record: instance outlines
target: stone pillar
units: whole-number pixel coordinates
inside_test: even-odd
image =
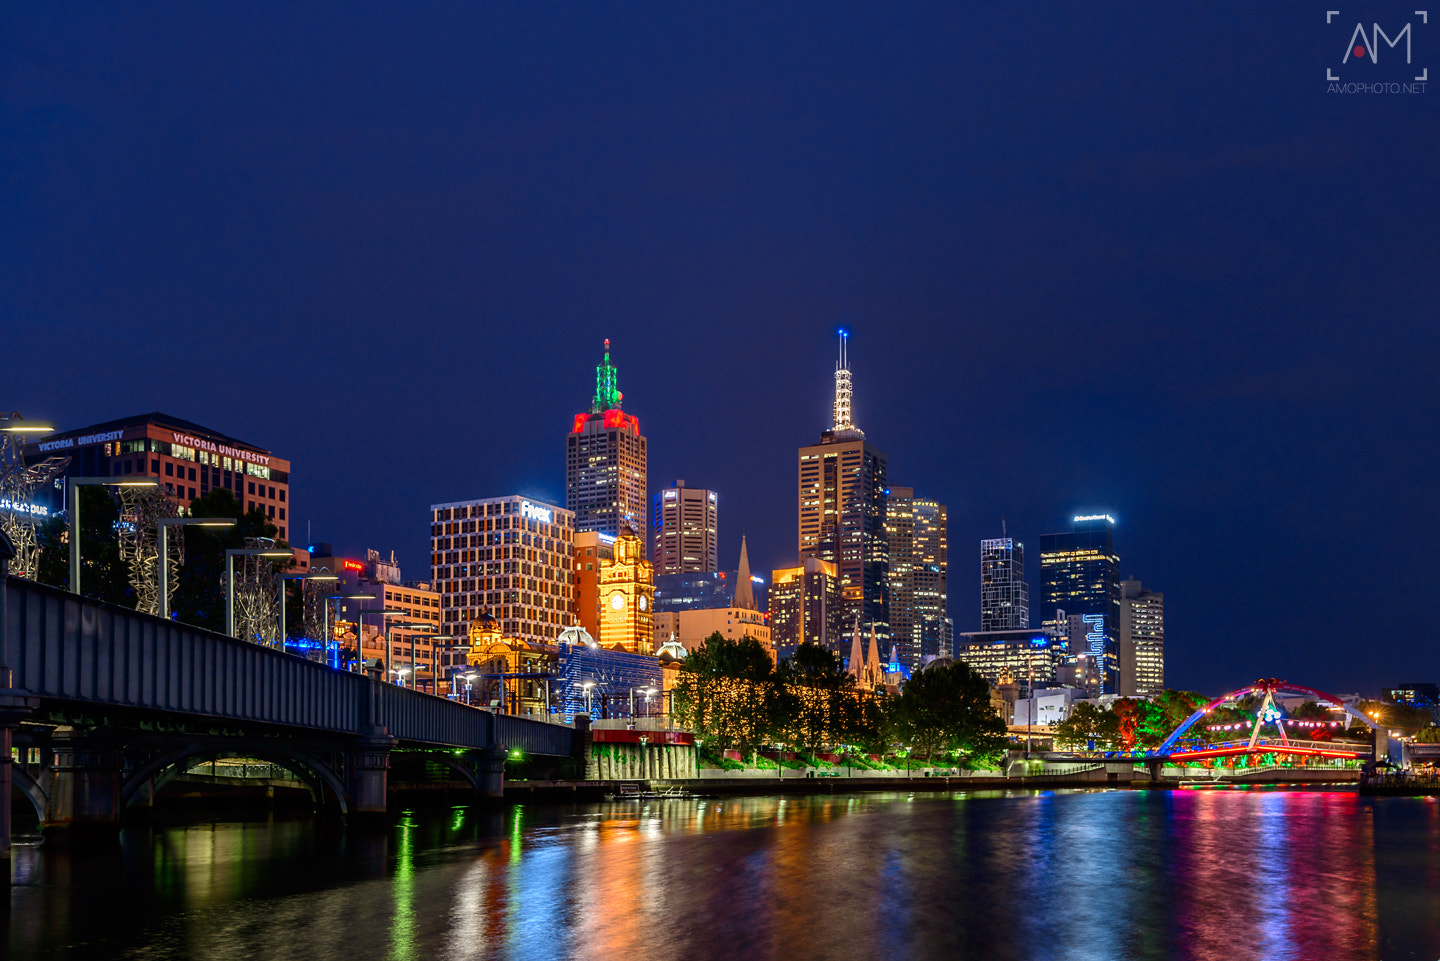
[[[577,714],[574,718],[574,729],[572,741],[572,758],[577,764],[579,777],[584,780],[598,779],[598,773],[593,770],[592,746],[593,738],[590,716]]]
[[[502,798],[504,794],[504,767],[506,752],[501,749],[487,749],[478,752],[477,777],[477,795],[486,798]]]
[[[63,727],[57,729],[52,736],[53,769],[47,811],[41,827],[46,837],[62,837],[67,835],[118,836],[121,808],[120,801],[122,754],[116,742]]]
[[[357,815],[384,815],[387,810],[388,774],[390,751],[398,741],[388,735],[383,728],[376,732],[361,738],[350,754],[351,779],[350,792],[350,812]]]

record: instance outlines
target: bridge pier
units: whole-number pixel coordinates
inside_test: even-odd
[[[120,825],[123,754],[114,741],[61,727],[52,736],[53,765],[48,807],[41,828],[47,839],[76,835],[118,835]]]
[[[493,748],[478,752],[476,795],[482,798],[504,798],[504,766],[507,754],[503,749]]]
[[[351,783],[350,811],[358,816],[383,815],[387,812],[388,773],[390,765],[390,752],[398,742],[381,728],[375,733],[363,737],[350,753]]]

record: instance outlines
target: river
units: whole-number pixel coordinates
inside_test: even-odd
[[[968,792],[678,800],[405,812],[385,831],[356,836],[306,820],[275,819],[126,828],[114,849],[69,851],[37,844],[16,847],[8,923],[10,959],[296,959],[302,961],[485,959],[997,959],[1387,959],[1440,959],[1440,803],[1428,799],[1361,798],[1351,790],[1211,789],[1178,791]]]

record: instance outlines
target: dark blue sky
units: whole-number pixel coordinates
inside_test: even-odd
[[[1167,681],[1216,692],[1269,674],[1343,692],[1440,677],[1434,628],[1440,273],[1440,23],[1414,26],[1413,62],[1437,77],[1423,95],[1327,93],[1357,17],[1395,31],[1414,4],[1341,5],[1348,28],[1300,5],[1057,4],[968,10],[955,5],[457,5],[9,4],[1,13],[0,321],[6,362],[0,406],[73,427],[160,408],[292,458],[294,517],[343,550],[397,549],[407,576],[425,577],[429,503],[523,491],[563,502],[562,443],[572,415],[588,404],[603,337],[612,338],[622,391],[650,440],[652,489],[677,477],[720,490],[724,562],[733,564],[743,530],[757,569],[793,563],[795,449],[828,425],[835,327],[851,328],[857,422],[889,456],[892,478],[950,505],[952,613],[959,631],[978,627],[978,539],[998,534],[1001,514],[1030,550],[1031,593],[1038,598],[1038,538],[1083,509],[1113,512],[1124,571],[1167,593]],[[1345,64],[1345,79],[1396,79],[1399,54],[1382,47],[1380,64]]]

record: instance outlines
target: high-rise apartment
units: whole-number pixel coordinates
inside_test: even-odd
[[[1139,580],[1131,578],[1121,582],[1119,630],[1120,694],[1127,696],[1151,697],[1164,690],[1164,594],[1146,590]]]
[[[857,618],[882,641],[890,640],[886,487],[888,482],[886,456],[871,444],[852,420],[852,380],[848,364],[847,335],[842,331],[836,369],[833,428],[822,433],[818,443],[798,449],[798,551],[800,563],[811,556],[837,565],[847,621]]]
[[[718,570],[717,525],[717,496],[714,491],[686,487],[682,478],[674,486],[655,493],[652,499],[651,527],[654,539],[651,555],[657,576]]]
[[[1066,625],[1059,622],[1057,611],[1063,611],[1071,618],[1079,618],[1084,631],[1068,631],[1069,648],[1072,654],[1087,653],[1099,672],[1101,694],[1119,694],[1119,627],[1120,605],[1119,558],[1114,549],[1113,538],[1114,519],[1108,515],[1074,516],[1072,531],[1041,536],[1042,601],[1042,625],[1060,634],[1067,633]]]
[[[1024,572],[1024,545],[1011,537],[981,540],[981,631],[1026,630],[1030,627],[1028,588]]]
[[[643,552],[648,540],[646,503],[648,459],[646,438],[640,434],[637,417],[623,413],[616,368],[610,364],[610,341],[606,339],[603,362],[597,366],[595,392],[590,410],[575,415],[566,447],[566,506],[574,515],[575,531],[597,531],[617,538],[627,526],[640,537]]]
[[[505,637],[553,644],[560,631],[574,622],[574,548],[573,515],[567,510],[516,495],[504,497],[431,505],[432,583],[441,597],[441,624],[444,634],[461,634],[484,612],[496,618]]]
[[[931,499],[914,497],[913,487],[893,487],[888,490],[886,524],[889,559],[889,608],[892,639],[901,664],[913,670],[927,657],[949,652],[947,519],[945,506]]]

